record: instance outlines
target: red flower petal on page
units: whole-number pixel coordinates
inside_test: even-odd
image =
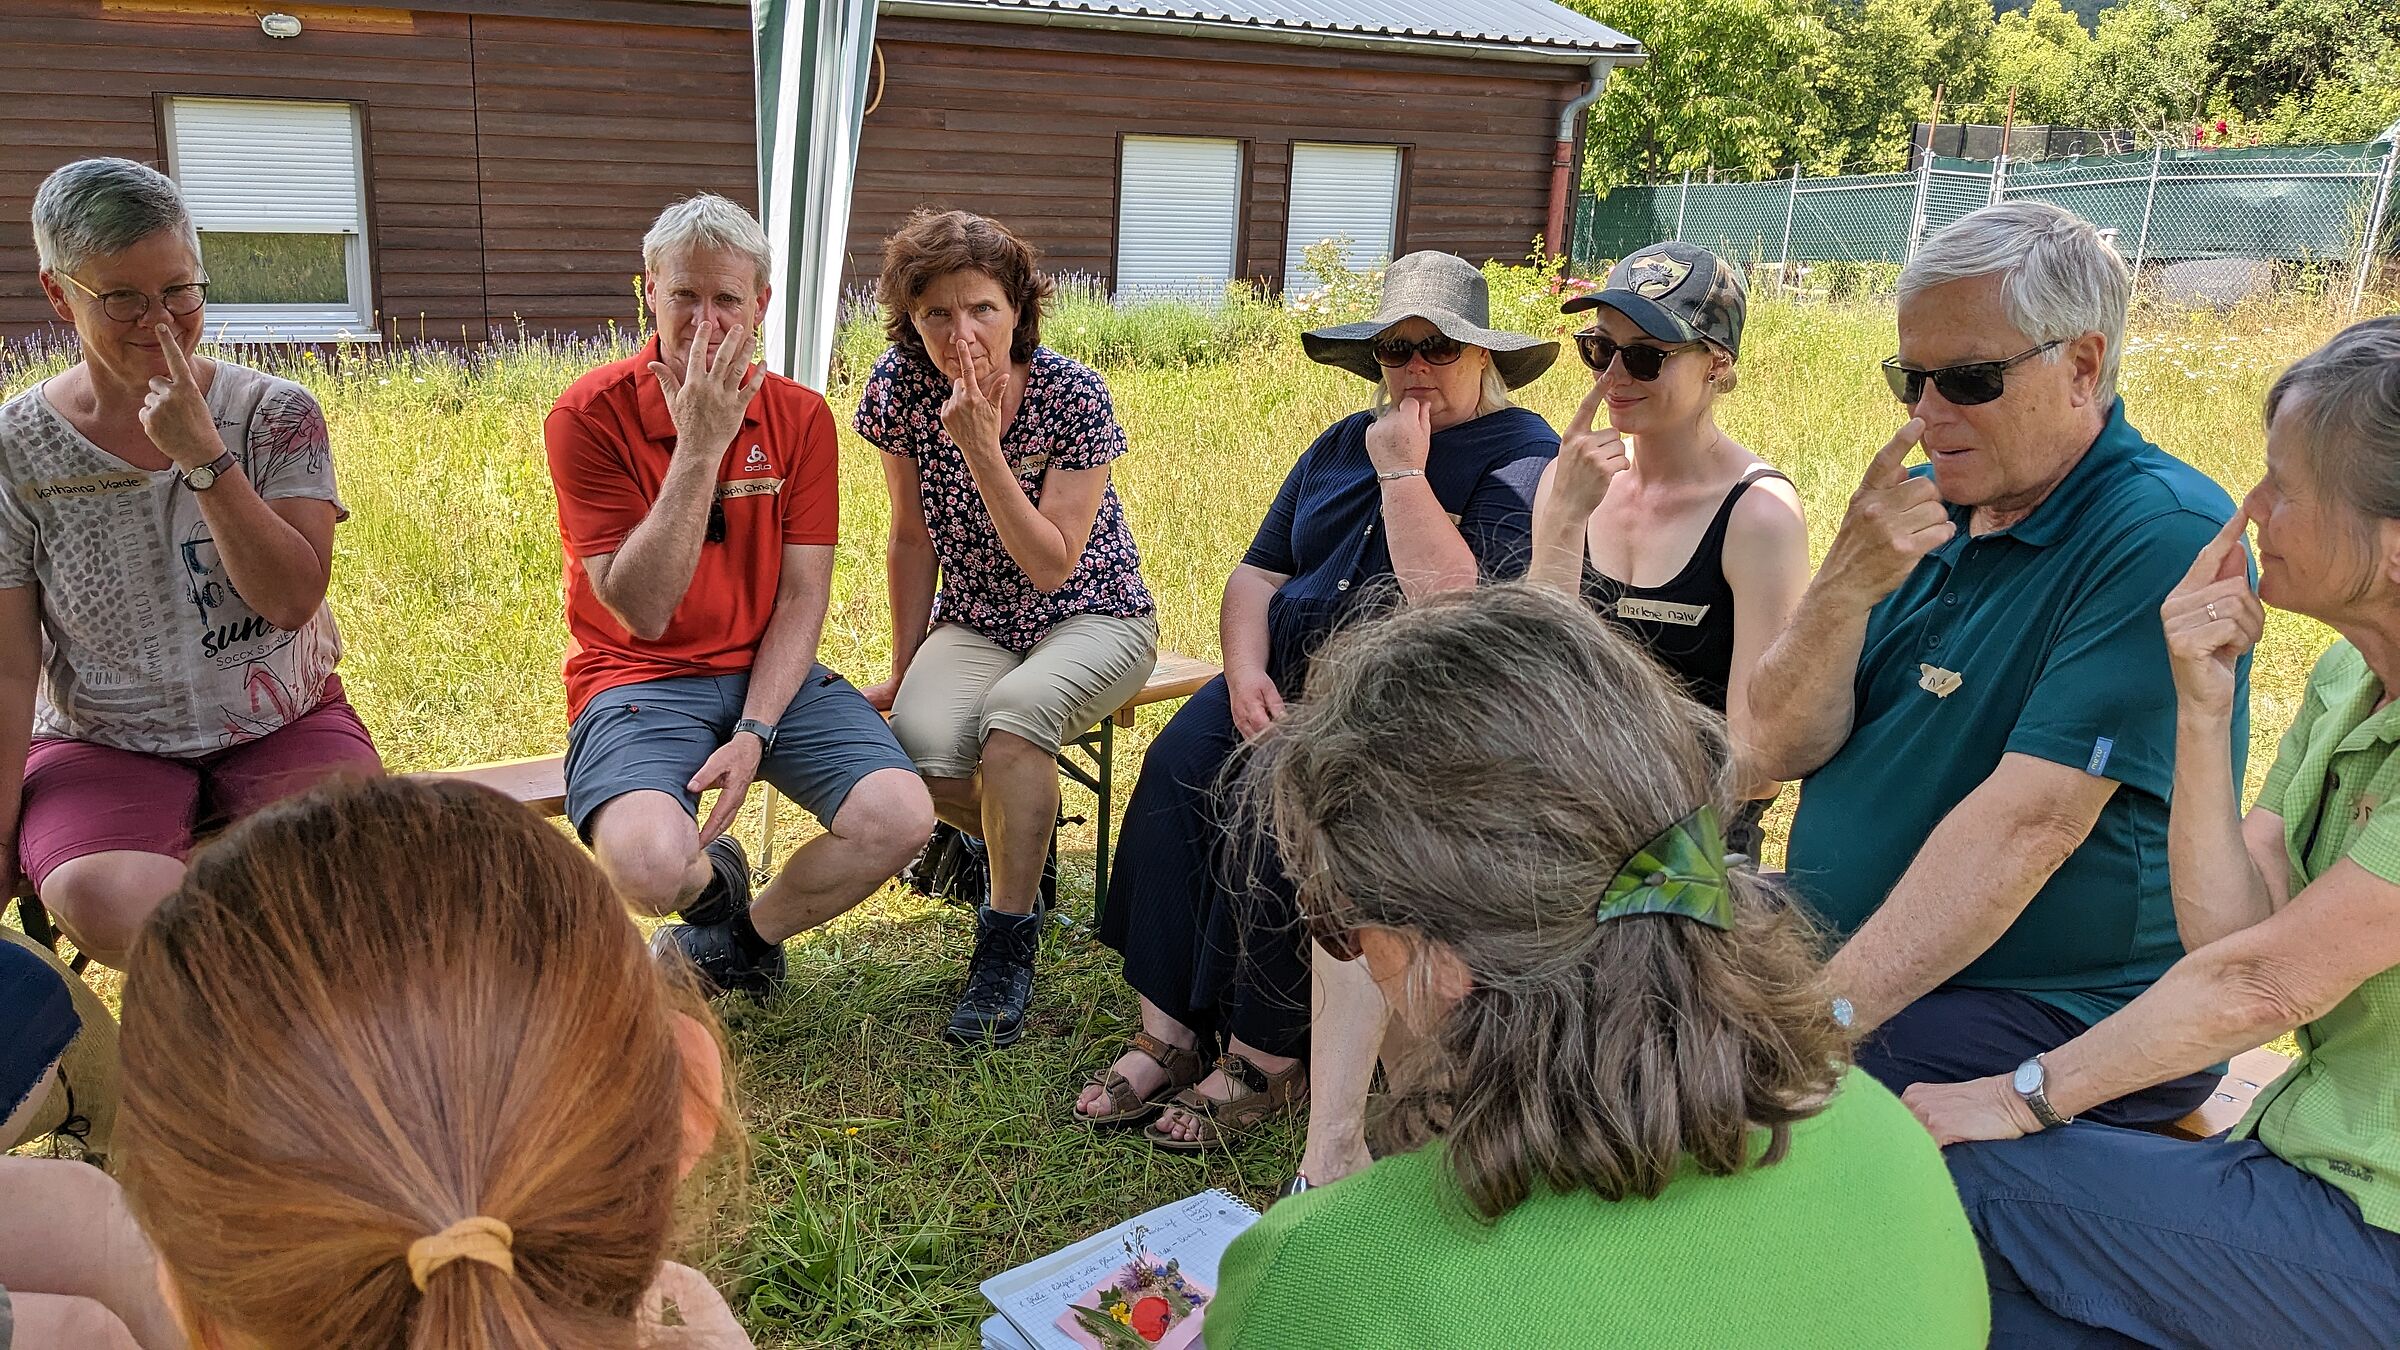
[[[1149,1296],[1137,1301],[1132,1310],[1132,1328],[1146,1341],[1154,1343],[1162,1339],[1168,1329],[1169,1305],[1163,1297]]]

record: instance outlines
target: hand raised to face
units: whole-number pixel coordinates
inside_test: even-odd
[[[751,367],[752,333],[746,326],[727,330],[711,349],[710,340],[716,331],[713,322],[705,317],[698,320],[684,362],[684,376],[679,380],[664,362],[652,361],[648,367],[661,384],[671,421],[678,431],[677,454],[718,455],[729,451],[751,401],[766,380],[764,366]]]
[[[1423,398],[1403,397],[1379,416],[1366,432],[1365,444],[1371,462],[1378,473],[1424,469],[1430,454],[1431,418],[1429,404]]]
[[[958,376],[952,380],[952,390],[939,411],[943,426],[963,452],[997,455],[1000,451],[1001,411],[1010,371],[1006,364],[988,360],[980,344],[963,334],[952,339],[952,353]]]
[[[1562,506],[1577,516],[1589,516],[1604,500],[1615,476],[1631,468],[1628,448],[1619,432],[1611,425],[1595,425],[1605,394],[1596,381],[1581,403],[1561,443],[1552,489]]]
[[[2161,619],[2179,701],[2186,709],[2230,717],[2237,684],[2238,663],[2263,635],[2264,608],[2251,583],[2243,538],[2248,522],[2245,510],[2238,507],[2233,516],[2201,550],[2186,575],[2161,603]]]
[[[1931,476],[1908,476],[1904,461],[1920,445],[1925,423],[1912,418],[1870,461],[1860,486],[1854,493],[1819,576],[1822,584],[1839,587],[1858,605],[1869,608],[1897,588],[1924,557],[1950,540],[1957,533]]]
[[[225,451],[195,370],[171,324],[161,322],[152,329],[160,341],[170,374],[151,379],[138,419],[155,448],[186,470],[215,461]]]

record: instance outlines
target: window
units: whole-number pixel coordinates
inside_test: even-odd
[[[1118,299],[1179,298],[1211,304],[1221,303],[1234,274],[1241,182],[1241,149],[1238,140],[1128,135],[1122,143],[1116,266],[1116,295]]]
[[[199,233],[204,266],[211,283],[208,324],[210,334],[251,341],[326,341],[345,334],[370,341],[377,335],[369,299],[369,267],[358,115],[352,104],[178,96],[166,101],[168,162]]]
[[[1345,237],[1350,241],[1344,261],[1354,270],[1372,270],[1389,261],[1394,250],[1402,151],[1396,146],[1295,143],[1292,148],[1285,268],[1285,295],[1294,298],[1325,283],[1304,264],[1303,251],[1321,241]]]

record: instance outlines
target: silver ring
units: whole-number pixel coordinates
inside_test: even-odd
[[[2205,611],[2208,617],[2212,621],[2218,621],[2220,617],[2213,602],[2208,602],[2205,607]]]

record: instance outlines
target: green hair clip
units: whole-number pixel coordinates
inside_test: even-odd
[[[1596,914],[1596,923],[1638,914],[1676,914],[1728,931],[1734,927],[1728,863],[1721,825],[1713,807],[1705,804],[1673,823],[1637,851],[1613,876]]]

